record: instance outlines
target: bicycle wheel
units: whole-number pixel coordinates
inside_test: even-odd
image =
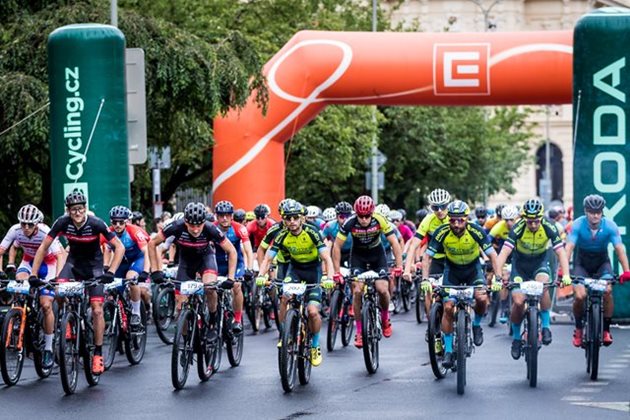
[[[457,367],[457,392],[460,396],[464,394],[466,382],[466,370],[467,348],[467,327],[466,312],[463,310],[457,310],[456,333],[456,338],[455,336],[457,351],[456,357]]]
[[[249,321],[252,327],[252,329],[255,333],[259,331],[260,323],[260,306],[258,303],[258,288],[255,282],[250,283],[252,284],[244,287],[243,293],[244,297],[247,293],[248,298],[246,300],[246,313]],[[245,285],[245,281],[241,284]]]
[[[40,309],[37,314],[36,321],[31,325],[30,338],[33,349],[33,360],[35,369],[38,376],[43,379],[48,377],[52,372],[52,367],[46,369],[43,366],[43,354],[45,343],[45,336],[43,328],[44,316],[43,311]]]
[[[394,290],[391,296],[391,300],[393,303],[394,308],[393,313],[396,314],[400,313],[402,311],[403,307],[402,299],[401,294],[401,279],[400,277],[396,277],[394,282],[395,286]]]
[[[350,309],[353,301],[344,298],[342,303],[343,307],[341,321],[340,325],[341,329],[341,335],[342,345],[345,347],[349,345],[353,335],[354,329],[354,317],[350,315]]]
[[[400,292],[402,304],[404,311],[407,312],[410,310],[411,306],[411,290],[410,283],[406,281],[401,279],[400,282]]]
[[[491,297],[491,302],[489,310],[490,317],[489,318],[489,322],[488,326],[490,327],[494,327],[496,325],[496,321],[500,305],[500,301],[499,292],[492,292]]]
[[[196,348],[197,360],[197,370],[199,378],[202,382],[208,381],[215,371],[213,367],[213,357],[215,356],[214,347],[217,343],[215,342],[209,344],[206,338],[206,331],[204,328],[203,330],[199,330],[198,339],[194,346]]]
[[[424,310],[425,296],[418,284],[415,291],[416,298],[415,296],[415,310],[416,320],[419,325],[423,322]]]
[[[376,373],[379,365],[379,342],[377,322],[378,309],[372,301],[366,300],[363,305],[362,312],[362,328],[363,350],[364,360],[367,371],[371,374]]]
[[[276,292],[274,297],[272,300],[273,306],[273,310],[275,322],[278,332],[282,332],[282,322],[280,321],[279,312],[279,303],[278,292],[276,288]]]
[[[442,361],[444,353],[444,345],[442,339],[441,328],[441,324],[443,312],[443,306],[441,302],[435,302],[431,307],[428,324],[429,333],[428,334],[429,339],[428,344],[431,367],[435,377],[438,379],[444,378],[448,370],[442,366]]]
[[[117,350],[117,346],[120,330],[119,315],[117,311],[117,304],[113,301],[109,300],[104,303],[103,309],[105,325],[102,350],[103,354],[104,364],[105,371],[110,368],[114,361]]]
[[[529,307],[527,314],[527,368],[529,383],[530,387],[536,387],[537,383],[537,374],[538,338],[539,334],[538,321],[538,311],[536,307]]]
[[[299,351],[298,347],[299,323],[299,314],[296,309],[292,309],[287,312],[284,326],[281,347],[279,353],[279,367],[282,386],[285,392],[291,392],[295,386],[296,372],[296,363]]]
[[[144,302],[140,301],[140,313],[141,325],[134,331],[130,325],[124,341],[125,351],[129,363],[133,365],[140,363],[145,353],[147,335],[146,337],[147,314],[146,308]]]
[[[5,315],[2,330],[2,341],[0,347],[0,363],[1,373],[4,381],[7,386],[15,385],[19,380],[23,367],[25,356],[25,348],[23,342],[23,334],[20,338],[20,330],[23,328],[22,323],[22,308],[13,308]]]
[[[327,351],[330,352],[334,351],[334,348],[336,341],[341,322],[340,314],[343,301],[343,298],[340,290],[336,289],[332,293],[330,300],[330,313],[328,321],[327,336]]]
[[[95,346],[94,341],[94,335],[92,314],[91,310],[86,310],[85,322],[83,330],[83,339],[79,347],[83,362],[84,372],[87,381],[90,386],[95,386],[99,383],[100,375],[92,373],[92,362],[94,354],[94,350]]]
[[[600,339],[602,332],[600,303],[592,303],[589,315],[589,343],[587,344],[590,362],[590,380],[597,380],[598,375],[598,371],[600,343]]]
[[[153,317],[158,335],[164,344],[170,345],[173,341],[172,332],[169,328],[173,322],[175,310],[175,296],[174,289],[170,287],[160,289],[155,300],[153,310]]]
[[[311,339],[311,335],[308,329],[308,325],[303,323],[302,326],[301,339],[299,345],[298,366],[297,366],[299,382],[302,385],[306,385],[310,380],[312,366],[310,362]]]
[[[65,394],[72,394],[75,392],[78,380],[79,360],[78,335],[79,328],[75,314],[72,312],[67,312],[63,317],[60,326],[59,353],[59,373]]]
[[[273,313],[273,302],[269,295],[268,296],[268,291],[264,288],[262,288],[260,297],[262,317],[266,329],[271,328],[272,324],[272,318],[271,314]]]
[[[239,366],[242,358],[244,341],[244,333],[242,332],[235,334],[232,330],[228,331],[225,341],[228,359],[232,367],[236,367]],[[223,328],[231,328],[231,322],[230,325]]]
[[[178,390],[184,387],[188,376],[189,368],[192,363],[193,355],[193,338],[195,323],[195,315],[191,310],[183,309],[180,315],[175,332],[172,345],[171,370],[171,377],[174,388]]]

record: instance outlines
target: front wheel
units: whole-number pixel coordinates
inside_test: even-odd
[[[457,353],[456,357],[457,367],[457,392],[459,395],[463,395],[465,390],[466,382],[467,341],[467,325],[466,312],[463,310],[457,310],[457,317],[456,331]]]
[[[420,287],[420,285],[416,284],[415,291],[415,310],[416,320],[418,324],[422,324],[423,320],[425,308],[424,306],[425,302],[425,296]]]
[[[310,361],[311,345],[311,335],[308,329],[308,325],[302,323],[302,330],[300,343],[299,347],[298,366],[298,375],[299,381],[301,385],[305,385],[309,383],[310,379],[312,366]]]
[[[23,367],[25,355],[26,356],[22,330],[24,329],[22,318],[22,309],[12,308],[5,316],[2,329],[2,341],[0,347],[0,366],[3,379],[6,385],[11,386],[16,384],[19,380]]]
[[[235,367],[239,366],[243,355],[244,336],[244,332],[235,333],[232,328],[233,321],[233,317],[229,316],[224,321],[223,327],[225,331],[223,336],[225,341],[228,359],[231,366]]]
[[[255,281],[253,281],[246,287],[243,288],[251,290],[243,290],[244,295],[247,293],[249,297],[248,298],[246,304],[246,314],[254,332],[258,332],[260,328],[260,321],[262,317],[260,303],[258,294],[260,293]]]
[[[172,326],[174,319],[176,302],[175,301],[175,293],[173,287],[165,287],[160,290],[154,302],[153,317],[158,335],[164,344],[172,345],[173,339]]]
[[[441,302],[435,302],[431,307],[428,329],[428,345],[431,367],[435,377],[438,379],[444,378],[448,370],[442,366],[442,362],[444,354],[444,347],[441,330],[441,324],[443,312],[443,306]]]
[[[291,392],[295,386],[297,358],[299,355],[298,341],[299,331],[299,313],[293,309],[288,311],[285,318],[281,344],[279,355],[279,367],[282,386],[285,392]]]
[[[590,366],[590,380],[597,380],[598,375],[599,353],[602,328],[601,321],[601,311],[599,303],[593,303],[589,314],[588,325],[589,342],[587,344],[589,364]]]
[[[539,336],[538,319],[538,310],[534,307],[529,307],[527,315],[527,362],[529,383],[530,387],[536,387],[537,385],[538,340]]]
[[[400,295],[404,311],[407,312],[411,309],[411,283],[403,279],[400,280]]]
[[[75,314],[72,312],[68,312],[63,316],[60,327],[59,353],[59,373],[65,394],[72,394],[75,392],[78,380],[79,360],[79,353],[78,342],[79,328]]]
[[[341,318],[340,315],[340,308],[342,307],[343,299],[341,292],[337,289],[332,292],[330,300],[330,310],[328,322],[327,335],[327,351],[331,353],[334,349],[340,325]]]
[[[104,304],[103,309],[105,325],[102,350],[105,370],[109,370],[114,361],[117,350],[117,346],[119,338],[120,329],[119,316],[116,303],[108,299]]]
[[[178,390],[184,387],[188,376],[189,368],[192,363],[193,355],[193,338],[195,323],[195,317],[193,312],[186,309],[181,312],[173,340],[171,362],[171,377],[174,388]]]
[[[134,330],[130,325],[126,338],[124,342],[126,355],[129,362],[131,365],[139,364],[143,358],[145,352],[147,335],[146,337],[147,313],[144,302],[140,301],[140,314],[141,324]]]
[[[366,300],[363,305],[361,316],[362,316],[362,328],[363,350],[364,360],[367,371],[371,374],[376,373],[379,365],[379,338],[380,340],[377,322],[378,311],[373,301]]]
[[[342,345],[345,347],[349,345],[353,335],[354,329],[354,316],[350,316],[350,312],[352,305],[352,299],[345,298],[342,303],[343,307],[343,312],[342,314],[340,328],[341,326],[341,335]]]
[[[92,366],[95,346],[94,341],[94,335],[93,324],[92,311],[88,309],[85,319],[85,326],[82,345],[80,349],[82,356],[84,370],[84,374],[89,385],[90,386],[95,386],[99,383],[100,375],[92,373]]]
[[[45,343],[45,334],[43,329],[44,321],[44,315],[41,309],[38,312],[36,322],[31,327],[31,338],[33,345],[33,356],[34,366],[37,374],[41,379],[49,377],[52,372],[52,368],[43,368],[43,355]]]

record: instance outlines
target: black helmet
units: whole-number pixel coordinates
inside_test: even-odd
[[[238,223],[243,223],[245,219],[246,215],[246,213],[244,209],[238,208],[240,209],[236,209],[233,214],[233,220],[237,222]]]
[[[505,206],[505,204],[498,204],[495,209],[495,213],[499,219],[500,218],[502,217],[502,211]]]
[[[477,206],[474,211],[475,213],[476,218],[486,218],[487,216],[487,209],[483,206]]]
[[[265,204],[260,204],[254,208],[254,213],[257,218],[264,218],[268,216],[270,212],[270,208]]]
[[[522,215],[527,218],[538,218],[544,216],[544,207],[539,199],[530,199],[525,202],[522,211]]]
[[[233,204],[229,201],[223,200],[224,201],[219,201],[215,206],[215,213],[220,214],[233,214],[234,210]]]
[[[204,223],[206,220],[206,216],[207,212],[204,204],[199,202],[195,203],[191,203],[193,202],[187,204],[184,210],[184,221],[190,224],[197,225]]]
[[[423,208],[422,208],[416,211],[416,218],[421,221],[429,214],[429,211],[427,209]]]
[[[335,211],[337,215],[342,214],[351,214],[353,210],[352,206],[349,202],[345,201],[341,201],[337,203],[335,207]]]
[[[302,205],[298,202],[294,200],[290,199],[285,201],[282,208],[282,216],[284,217],[285,216],[300,215],[304,214],[304,209]]]
[[[123,206],[116,206],[111,209],[109,214],[111,220],[127,220],[131,218],[132,214],[130,210],[127,207]]]
[[[448,205],[447,209],[449,217],[467,217],[470,211],[469,207],[464,201],[458,200],[454,200]]]
[[[596,194],[592,194],[585,197],[583,201],[584,212],[598,212],[603,211],[604,207],[605,207],[606,203],[605,199],[601,196]]]
[[[281,200],[278,205],[278,211],[281,215],[282,213],[282,209],[285,203],[291,200],[293,200],[289,198],[284,198],[286,199]]]
[[[134,224],[144,218],[143,214],[141,212],[137,211],[133,211],[132,214],[131,219]]]
[[[76,188],[72,191],[72,192],[67,195],[65,199],[65,203],[66,207],[69,207],[74,205],[81,204],[85,205],[87,203],[87,199],[82,191]]]

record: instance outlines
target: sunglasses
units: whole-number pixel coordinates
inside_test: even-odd
[[[357,214],[357,218],[364,220],[368,219],[372,217],[372,214],[364,215]]]
[[[74,207],[69,209],[70,214],[71,213],[78,214],[85,212],[86,208],[83,206],[79,207]]]
[[[283,220],[287,221],[300,220],[300,216],[298,215],[292,215],[288,216],[284,216],[283,219]]]
[[[449,221],[450,224],[462,224],[466,222],[466,219],[464,218],[450,218]]]
[[[431,210],[434,211],[442,211],[446,209],[447,208],[447,204],[442,204],[444,205],[431,205]]]
[[[541,221],[541,219],[537,218],[533,219],[526,219],[526,224],[531,225],[535,225],[540,223]]]
[[[34,228],[35,226],[35,224],[33,223],[20,223],[21,227],[26,228]]]
[[[232,215],[232,213],[216,213],[217,218],[224,217],[231,217]]]
[[[204,222],[198,224],[194,224],[186,222],[185,223],[186,225],[190,227],[197,228],[202,226],[206,223]]]
[[[342,219],[346,219],[346,218],[350,217],[350,214],[346,214],[342,213],[343,214],[337,214],[337,217]]]
[[[111,220],[111,224],[115,226],[118,225],[125,225],[126,223],[126,221],[124,220]]]
[[[267,218],[267,216],[257,216],[256,219],[259,220],[263,220]]]

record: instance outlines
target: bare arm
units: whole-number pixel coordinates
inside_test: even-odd
[[[114,255],[110,265],[109,272],[115,273],[119,266],[124,256],[125,252],[125,248],[124,246],[118,237],[114,236],[109,242],[114,248]]]
[[[248,242],[243,242],[242,245],[243,250],[245,259],[245,263],[248,270],[252,270],[253,268],[253,264],[254,258],[252,246],[250,241],[246,241]]]
[[[503,271],[503,267],[509,256],[512,252],[512,248],[507,247],[504,245],[501,250],[501,251],[498,256],[495,265],[494,264],[495,273],[498,277],[502,278]]]
[[[156,235],[148,242],[147,247],[150,264],[151,273],[152,272],[160,271],[162,269],[161,260],[158,256],[157,246],[161,244],[165,239],[161,232]]]
[[[333,269],[332,273],[336,273],[340,272],[341,256],[341,249],[345,242],[346,241],[336,236],[332,250],[332,257]]]
[[[625,272],[630,271],[627,255],[626,255],[624,246],[620,243],[614,247],[619,261],[622,266],[622,268]]]
[[[38,249],[34,258],[32,266],[32,273],[38,273],[42,263],[50,247],[54,240],[55,239],[47,235],[43,240]]]
[[[402,250],[398,240],[395,236],[396,235],[390,235],[389,234],[388,239],[392,248],[393,253],[395,258],[395,266],[398,268],[402,268]]]
[[[236,250],[230,241],[225,239],[219,244],[224,251],[225,251],[228,256],[228,278],[234,279],[236,269],[237,259],[237,255]]]
[[[415,261],[414,256],[417,248],[420,243],[420,239],[415,236],[413,236],[411,240],[406,244],[408,245],[407,252],[407,258],[404,269],[405,274],[410,274],[412,266]]]

